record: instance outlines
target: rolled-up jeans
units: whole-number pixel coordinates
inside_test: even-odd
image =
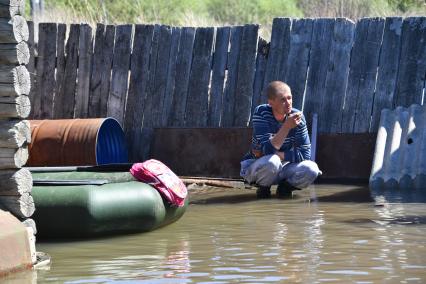
[[[269,186],[280,183],[281,181],[285,180],[293,186],[301,189],[307,187],[314,182],[317,177],[322,174],[317,164],[313,161],[307,160],[297,163],[293,163],[282,161],[278,155],[275,154],[271,155],[266,155],[258,159],[250,159],[242,161],[240,175],[249,183],[254,183],[260,186]]]

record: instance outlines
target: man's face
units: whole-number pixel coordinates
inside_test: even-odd
[[[292,106],[292,97],[291,92],[286,91],[288,92],[278,92],[273,100],[268,100],[268,102],[272,108],[274,113],[280,114],[283,115],[288,114],[291,112]]]

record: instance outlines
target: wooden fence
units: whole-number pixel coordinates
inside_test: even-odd
[[[275,18],[270,43],[258,37],[258,25],[250,25],[212,28],[174,27],[159,25],[97,25],[93,37],[91,27],[85,24],[69,26],[69,32],[64,24],[40,23],[36,62],[31,62],[35,76],[31,96],[33,107],[32,118],[79,118],[112,116],[120,122],[125,130],[133,159],[137,160],[147,155],[143,151],[150,138],[153,127],[217,127],[248,126],[251,112],[256,105],[265,101],[261,91],[266,84],[273,80],[283,80],[291,86],[296,108],[302,109],[309,120],[313,112],[319,113],[319,133],[360,133],[377,131],[381,109],[423,103],[426,72],[426,17],[364,18],[355,23],[346,19],[301,19]],[[34,28],[30,22],[30,32]]]

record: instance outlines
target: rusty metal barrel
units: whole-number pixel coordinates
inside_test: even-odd
[[[30,120],[31,132],[31,143],[29,146],[29,159],[26,166],[69,166],[96,165],[116,163],[128,163],[128,153],[124,133],[118,121],[113,118],[95,118],[93,119],[70,119],[48,120]]]

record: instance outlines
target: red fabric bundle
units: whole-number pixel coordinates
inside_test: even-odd
[[[133,165],[130,171],[133,176],[140,181],[147,183],[151,185],[159,191],[162,196],[172,204],[180,207],[184,205],[185,199],[187,195],[187,188],[177,175],[171,171],[168,167],[161,162],[155,159],[151,159],[141,163],[137,163]]]

